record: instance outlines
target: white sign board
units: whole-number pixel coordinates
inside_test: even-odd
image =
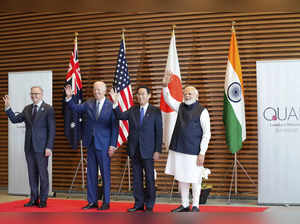
[[[258,195],[258,203],[263,204],[300,204],[300,174],[299,176],[300,164],[300,102],[299,98],[300,94],[300,60],[278,60],[276,61],[258,61],[256,64],[257,68],[257,88],[258,120],[258,154],[259,158]]]
[[[8,194],[26,195],[30,195],[30,191],[27,167],[24,150],[25,136],[25,123],[14,124],[9,121],[8,137],[9,147],[8,161],[9,166],[8,173]],[[31,86],[41,86],[44,91],[44,101],[52,106],[52,71],[34,71],[32,72],[12,72],[8,74],[10,103],[12,110],[16,113],[21,112],[26,105],[32,103],[30,95]],[[48,166],[49,174],[49,193],[52,192],[52,157],[50,157]]]

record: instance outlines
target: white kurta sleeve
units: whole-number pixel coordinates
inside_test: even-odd
[[[168,88],[166,87],[164,87],[163,90],[163,94],[165,102],[175,111],[178,112],[180,104],[180,102],[179,102],[172,97],[170,93]]]
[[[209,142],[211,137],[210,124],[210,119],[209,114],[207,109],[204,109],[202,113],[201,112],[200,121],[203,132],[202,141],[201,139],[200,148],[200,153],[201,155],[205,155],[206,152],[208,147]]]

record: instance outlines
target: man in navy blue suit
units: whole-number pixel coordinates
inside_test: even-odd
[[[55,130],[55,116],[53,107],[43,101],[43,89],[38,86],[33,86],[30,93],[33,104],[30,104],[25,107],[22,112],[17,115],[14,113],[10,106],[10,100],[8,95],[4,96],[3,98],[5,105],[5,111],[12,123],[18,123],[25,122],[26,131],[25,132],[25,155],[27,163],[29,181],[31,193],[30,194],[30,201],[23,206],[28,207],[36,206],[43,208],[47,206],[47,201],[49,190],[48,160],[49,156],[51,156],[54,144]],[[40,185],[40,194],[39,191],[39,183]]]
[[[83,139],[83,145],[88,148],[87,157],[87,194],[88,204],[82,209],[98,208],[98,166],[100,169],[103,184],[104,190],[103,204],[99,207],[99,210],[106,210],[110,208],[110,165],[111,161],[110,157],[112,156],[116,149],[118,133],[118,122],[115,118],[112,108],[112,104],[109,100],[105,98],[106,90],[106,86],[104,82],[98,81],[94,83],[93,88],[94,99],[90,99],[82,104],[75,104],[72,98],[72,90],[70,85],[65,86],[66,100],[70,109],[77,112],[85,112],[87,119],[85,125]]]
[[[117,119],[122,120],[128,120],[129,124],[128,149],[128,153],[132,163],[133,181],[133,192],[135,203],[133,208],[128,209],[128,212],[144,211],[145,207],[147,212],[152,212],[155,202],[156,196],[154,174],[154,161],[158,160],[161,151],[162,139],[162,118],[161,111],[157,108],[148,103],[151,96],[149,88],[145,86],[140,86],[137,91],[137,97],[139,105],[135,105],[125,112],[121,112],[117,105],[118,99],[118,94],[112,89],[110,93],[114,103],[114,111]],[[145,195],[143,181],[145,172],[146,180],[146,193]]]

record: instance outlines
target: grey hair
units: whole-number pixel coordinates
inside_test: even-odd
[[[197,89],[195,87],[191,86],[187,86],[185,89],[189,88],[193,89],[193,90],[195,94],[197,99],[198,99],[199,95],[199,93]]]
[[[40,86],[33,86],[32,85],[31,90],[34,88],[39,88],[42,94],[42,96],[44,91],[43,88]]]
[[[102,81],[98,81],[94,82],[93,86],[98,83],[102,83],[104,86],[106,92],[107,89],[106,84]]]

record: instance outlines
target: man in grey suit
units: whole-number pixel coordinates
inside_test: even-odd
[[[28,207],[36,206],[43,208],[47,206],[47,201],[49,190],[48,160],[49,156],[51,156],[54,144],[55,131],[56,127],[55,122],[55,115],[53,107],[43,101],[43,89],[38,86],[32,86],[30,95],[33,103],[26,106],[25,107],[22,112],[16,115],[10,107],[10,100],[8,95],[4,96],[3,100],[5,104],[5,111],[12,123],[18,123],[25,122],[26,131],[25,132],[25,155],[27,163],[29,181],[31,193],[30,194],[30,201],[23,206]],[[40,193],[39,190],[39,183],[40,185]]]

